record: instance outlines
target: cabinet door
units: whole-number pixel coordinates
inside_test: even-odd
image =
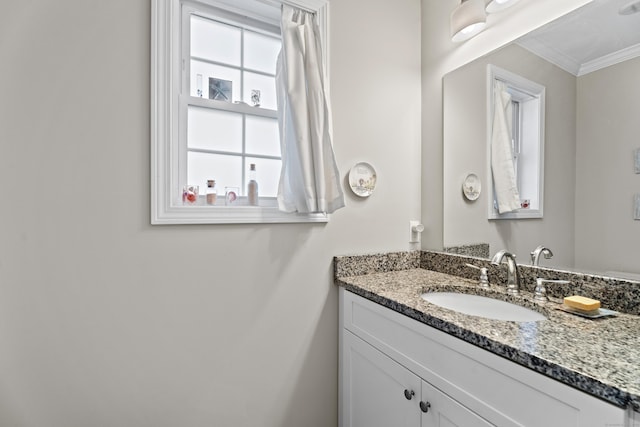
[[[343,406],[341,423],[341,427],[419,427],[421,414],[418,404],[420,400],[421,386],[421,380],[415,375],[364,341],[349,332],[343,329],[343,348],[342,357],[343,369],[341,379],[342,402]]]
[[[428,383],[422,381],[422,398],[420,405],[422,412],[422,427],[485,427],[493,425],[469,410],[445,394]]]

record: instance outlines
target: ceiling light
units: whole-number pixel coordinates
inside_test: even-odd
[[[468,40],[483,30],[486,24],[485,0],[462,0],[461,4],[451,13],[451,33],[452,41],[457,42]]]
[[[486,9],[486,13],[493,13],[498,12],[507,8],[513,5],[520,0],[487,0]]]
[[[629,15],[640,12],[640,0],[635,0],[623,6],[619,9],[619,14],[622,15]]]

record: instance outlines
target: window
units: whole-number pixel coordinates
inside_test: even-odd
[[[152,224],[292,222],[325,222],[328,216],[322,214],[288,214],[278,211],[276,199],[281,163],[275,78],[277,57],[280,50],[279,3],[275,0],[154,0],[152,25]],[[317,12],[321,26],[321,33],[326,33],[326,2],[318,0],[296,0],[293,5]],[[247,205],[247,189],[250,167],[254,164],[259,185],[259,207]],[[183,204],[183,187],[198,186],[200,193],[193,204]],[[208,204],[205,196],[208,180],[215,180],[217,193],[216,204]],[[234,192],[234,197],[226,198],[224,194]]]
[[[245,206],[249,164],[255,164],[258,172],[259,192],[263,204],[273,201],[277,193],[280,165],[280,154],[275,83],[276,63],[281,44],[277,27],[263,26],[266,30],[254,29],[250,19],[223,13],[213,8],[183,6],[182,35],[184,50],[190,53],[184,62],[186,87],[182,91],[180,111],[186,121],[180,136],[187,151],[186,182],[204,189],[210,179],[217,183],[217,190],[223,195],[225,188],[237,188],[238,198],[235,203]],[[219,197],[216,204],[225,205],[225,197]]]
[[[494,93],[493,89],[495,80],[504,82],[511,97],[512,115],[512,126],[511,131],[513,159],[517,185],[522,208],[516,211],[502,214],[498,213],[496,196],[492,185],[491,192],[488,219],[543,218],[543,196],[544,122],[545,90],[543,86],[508,71],[489,64],[488,69],[488,127],[487,143],[489,152],[488,159],[491,159],[491,134],[493,119]],[[488,164],[489,172],[492,166]]]

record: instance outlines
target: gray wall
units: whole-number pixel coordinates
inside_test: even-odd
[[[420,218],[420,4],[418,0],[332,0],[330,13],[331,51],[330,59],[336,157],[343,178],[354,163],[367,160],[378,169],[379,185],[366,201],[348,194],[347,205],[323,225],[150,226],[149,138],[150,0],[23,0],[0,5],[0,182],[4,188],[0,225],[0,423],[1,427],[194,426],[328,427],[337,424],[338,322],[337,291],[332,282],[332,255],[409,249],[408,220]]]
[[[633,152],[640,147],[640,121],[637,116],[640,109],[640,93],[638,81],[640,74],[640,57],[586,75],[578,78],[577,172],[576,179],[576,266],[584,270],[601,271],[616,271],[640,274],[640,267],[637,256],[640,233],[640,221],[633,219],[633,195],[640,192],[640,175],[634,173],[633,162]]]
[[[444,131],[444,246],[451,246],[489,242],[491,253],[506,248],[515,253],[521,262],[528,262],[530,252],[541,243],[552,248],[555,256],[544,265],[573,266],[574,236],[575,151],[576,81],[574,76],[518,46],[513,44],[481,58],[446,75],[444,79]],[[491,185],[491,176],[487,162],[487,64],[492,64],[540,84],[546,87],[544,169],[545,188],[544,197],[544,218],[521,220],[488,220],[487,216]],[[477,201],[469,202],[462,195],[461,186],[466,174],[474,172],[482,180],[483,190]]]

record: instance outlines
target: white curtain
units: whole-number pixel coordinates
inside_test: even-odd
[[[519,209],[521,205],[514,163],[512,140],[512,111],[511,96],[508,91],[505,83],[496,80],[494,86],[494,111],[491,146],[491,166],[495,192],[499,214],[510,212]]]
[[[318,212],[331,213],[344,206],[344,198],[332,146],[331,116],[328,95],[325,91],[323,71],[321,42],[315,15],[283,4],[281,21],[282,41],[282,49],[278,58],[276,76],[282,161],[282,167],[277,198],[280,211],[305,213]]]

